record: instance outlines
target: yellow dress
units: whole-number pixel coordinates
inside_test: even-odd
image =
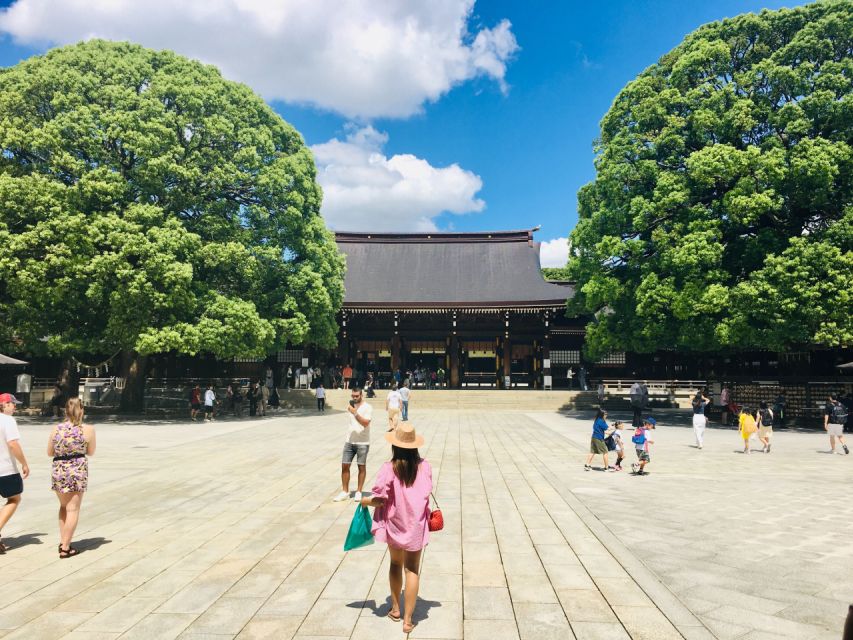
[[[744,441],[749,440],[752,434],[756,432],[757,426],[755,419],[749,413],[742,413],[739,418],[740,434]]]

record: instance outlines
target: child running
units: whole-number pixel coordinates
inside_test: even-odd
[[[633,474],[640,476],[649,474],[644,470],[645,466],[650,462],[651,445],[655,444],[652,432],[656,427],[656,420],[652,417],[647,417],[643,422],[642,426],[636,429],[632,438],[636,451],[638,463],[632,464],[632,468]]]
[[[762,452],[766,454],[770,452],[774,418],[773,411],[769,408],[767,403],[762,401],[760,404],[758,415],[759,420],[758,427],[758,436],[763,446]]]
[[[612,437],[615,447],[617,458],[614,468],[618,471],[622,471],[622,463],[625,453],[625,444],[623,438],[623,433],[622,429],[623,425],[621,421],[618,421],[613,424],[614,430],[611,437]]]
[[[739,420],[739,429],[744,445],[743,454],[751,454],[750,444],[749,441],[751,437],[757,430],[756,413],[745,406],[741,412]]]

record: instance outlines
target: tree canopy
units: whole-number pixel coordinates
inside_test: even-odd
[[[619,94],[601,123],[601,135],[596,147],[596,179],[579,190],[579,222],[570,237],[569,273],[579,286],[568,311],[594,316],[587,329],[587,350],[592,357],[616,350],[650,351],[668,347],[699,350],[738,349],[781,349],[793,345],[843,346],[853,343],[853,124],[853,4],[828,0],[799,8],[748,14],[703,26],[632,81]]]
[[[166,51],[154,51],[130,44],[95,40],[50,51],[0,72],[0,323],[30,350],[55,354],[132,351],[142,355],[171,351],[192,354],[204,352],[223,358],[240,355],[264,355],[288,342],[332,346],[336,339],[335,315],[343,299],[343,260],[319,213],[321,198],[312,155],[299,134],[246,86],[223,79],[217,69]]]

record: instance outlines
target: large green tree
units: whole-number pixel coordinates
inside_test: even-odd
[[[217,69],[164,51],[151,51],[135,45],[96,40],[51,51],[0,71],[0,326],[31,350],[64,355],[122,353],[124,373],[130,380],[122,399],[126,410],[141,406],[146,355],[165,352],[210,353],[220,357],[263,355],[288,342],[333,345],[336,339],[335,314],[343,300],[343,261],[319,214],[321,197],[312,156],[299,134],[246,86],[223,79]]]
[[[596,148],[596,179],[579,191],[579,222],[571,235],[570,275],[579,285],[568,310],[575,314],[592,314],[587,335],[587,351],[594,356],[617,350],[651,351],[664,347],[701,350],[762,348],[782,349],[790,345],[839,346],[853,344],[853,91],[853,4],[827,0],[796,9],[747,14],[703,26],[621,90],[601,124],[601,136]]]

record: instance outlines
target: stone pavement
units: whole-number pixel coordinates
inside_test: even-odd
[[[847,546],[853,514],[849,493],[853,456],[828,456],[823,434],[777,433],[773,454],[739,455],[736,431],[709,430],[704,451],[692,449],[689,427],[660,427],[648,477],[582,471],[591,421],[553,413],[437,411],[421,416],[414,405],[413,422],[428,441],[423,453],[431,461],[446,525],[425,551],[414,638],[520,639],[817,638],[838,638],[848,603],[853,601],[853,556]],[[0,637],[89,639],[364,638],[401,635],[400,626],[387,618],[387,551],[378,545],[344,554],[341,547],[354,509],[352,503],[334,503],[346,414],[332,412],[209,424],[104,424],[98,428],[99,452],[91,462],[91,480],[77,536],[82,555],[60,562],[56,553],[55,497],[49,492],[49,461],[43,453],[50,426],[22,421],[23,442],[33,467],[21,509],[2,534],[12,549],[0,559]],[[368,473],[370,479],[390,452],[382,437],[384,412],[377,410]]]

